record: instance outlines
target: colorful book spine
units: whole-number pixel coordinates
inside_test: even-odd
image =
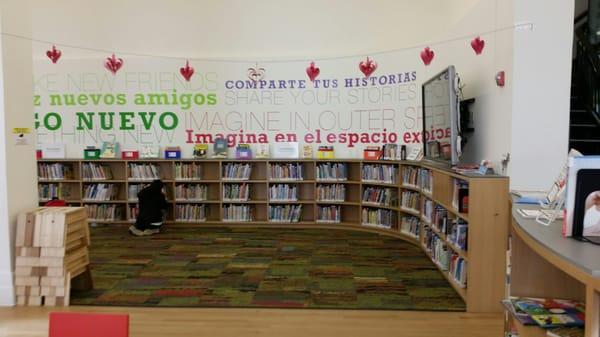
[[[324,181],[346,181],[348,177],[347,170],[347,165],[344,163],[321,163],[317,165],[317,180]]]
[[[336,205],[331,205],[329,206],[318,206],[317,211],[317,218],[316,222],[321,223],[341,223],[341,207]]]
[[[274,206],[270,205],[268,211],[268,217],[269,221],[274,222],[299,222],[301,217],[302,205],[280,205]]]

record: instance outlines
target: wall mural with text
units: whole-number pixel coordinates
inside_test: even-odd
[[[184,156],[190,157],[195,143],[213,143],[216,138],[225,137],[231,149],[240,144],[272,144],[278,142],[298,142],[302,145],[313,145],[315,152],[319,145],[333,145],[337,158],[360,158],[364,147],[389,143],[406,144],[409,148],[421,145],[421,84],[424,80],[422,71],[427,63],[433,74],[449,65],[436,63],[431,53],[421,60],[412,53],[389,53],[370,58],[349,58],[315,61],[261,62],[200,61],[183,59],[108,55],[92,59],[67,59],[56,48],[46,53],[48,58],[34,60],[35,108],[35,127],[39,144],[66,143],[68,157],[81,157],[85,146],[99,145],[104,141],[119,142],[121,149],[136,150],[144,146],[181,146]],[[430,134],[445,133],[434,126]]]

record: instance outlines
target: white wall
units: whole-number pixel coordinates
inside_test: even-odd
[[[574,0],[535,0],[521,1],[515,0],[515,22],[530,21],[534,24],[533,30],[526,34],[520,31],[514,32],[514,74],[507,80],[513,82],[513,95],[511,161],[510,173],[511,181],[511,188],[526,190],[547,190],[561,168],[565,165],[568,148],[571,64],[574,10]]]
[[[32,52],[31,42],[2,36],[1,41],[2,57],[1,55],[2,73],[0,80],[0,87],[2,91],[0,98],[0,170],[0,305],[14,305],[12,269],[12,249],[16,216],[20,211],[37,206],[37,184],[35,179],[37,172],[35,157],[35,134],[30,134],[30,145],[24,146],[15,146],[15,137],[11,130],[16,127],[25,127],[33,129],[33,117],[31,113],[33,109],[31,94],[33,86],[32,65],[32,60],[30,56]],[[31,28],[30,11],[27,1],[13,1],[0,3],[1,30],[4,32],[17,30],[25,32]]]
[[[102,49],[180,57],[240,59],[271,59],[314,58],[348,55],[365,55],[372,51],[395,49],[506,28],[486,37],[485,57],[473,59],[460,58],[468,49],[461,40],[439,47],[434,66],[426,68],[419,76],[425,80],[447,64],[454,63],[465,84],[465,97],[477,97],[474,113],[476,131],[466,150],[469,160],[491,159],[497,168],[502,155],[511,151],[510,175],[512,188],[546,189],[564,162],[567,142],[573,1],[557,0],[479,0],[365,1],[351,0],[264,1],[218,0],[205,1],[115,0],[93,1],[61,0],[54,1],[32,0],[35,5],[30,9],[17,1],[1,1],[2,32],[36,37],[44,41]],[[35,165],[33,147],[14,148],[10,131],[13,127],[32,126],[31,43],[5,36],[2,41],[3,65],[4,118],[0,138],[8,140],[0,150],[0,162],[5,155],[11,164],[0,168],[0,199],[5,201],[3,187],[12,198],[7,202],[0,202],[0,304],[10,304],[10,283],[11,258],[8,250],[15,212],[36,204]],[[97,57],[98,52],[65,48],[64,59]],[[507,72],[507,87],[495,87],[493,76],[499,69]],[[533,21],[534,31],[509,30],[513,22]],[[44,59],[44,55],[36,52],[33,58]]]

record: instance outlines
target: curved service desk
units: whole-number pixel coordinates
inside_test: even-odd
[[[516,208],[536,208],[531,206],[514,203],[512,213],[511,237],[510,272],[508,288],[510,296],[570,299],[584,301],[586,306],[586,318],[585,337],[600,337],[600,247],[568,238],[564,238],[561,233],[562,221],[558,220],[547,226],[540,224],[533,219],[525,219],[517,213]],[[526,327],[518,325],[520,337],[533,336],[546,336],[546,331],[536,327]]]

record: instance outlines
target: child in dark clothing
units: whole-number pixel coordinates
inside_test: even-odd
[[[132,235],[139,236],[158,234],[163,223],[164,213],[167,209],[168,206],[165,195],[162,190],[164,185],[161,180],[154,180],[150,185],[141,190],[138,194],[139,213],[137,217],[135,225],[129,227],[129,231]]]

